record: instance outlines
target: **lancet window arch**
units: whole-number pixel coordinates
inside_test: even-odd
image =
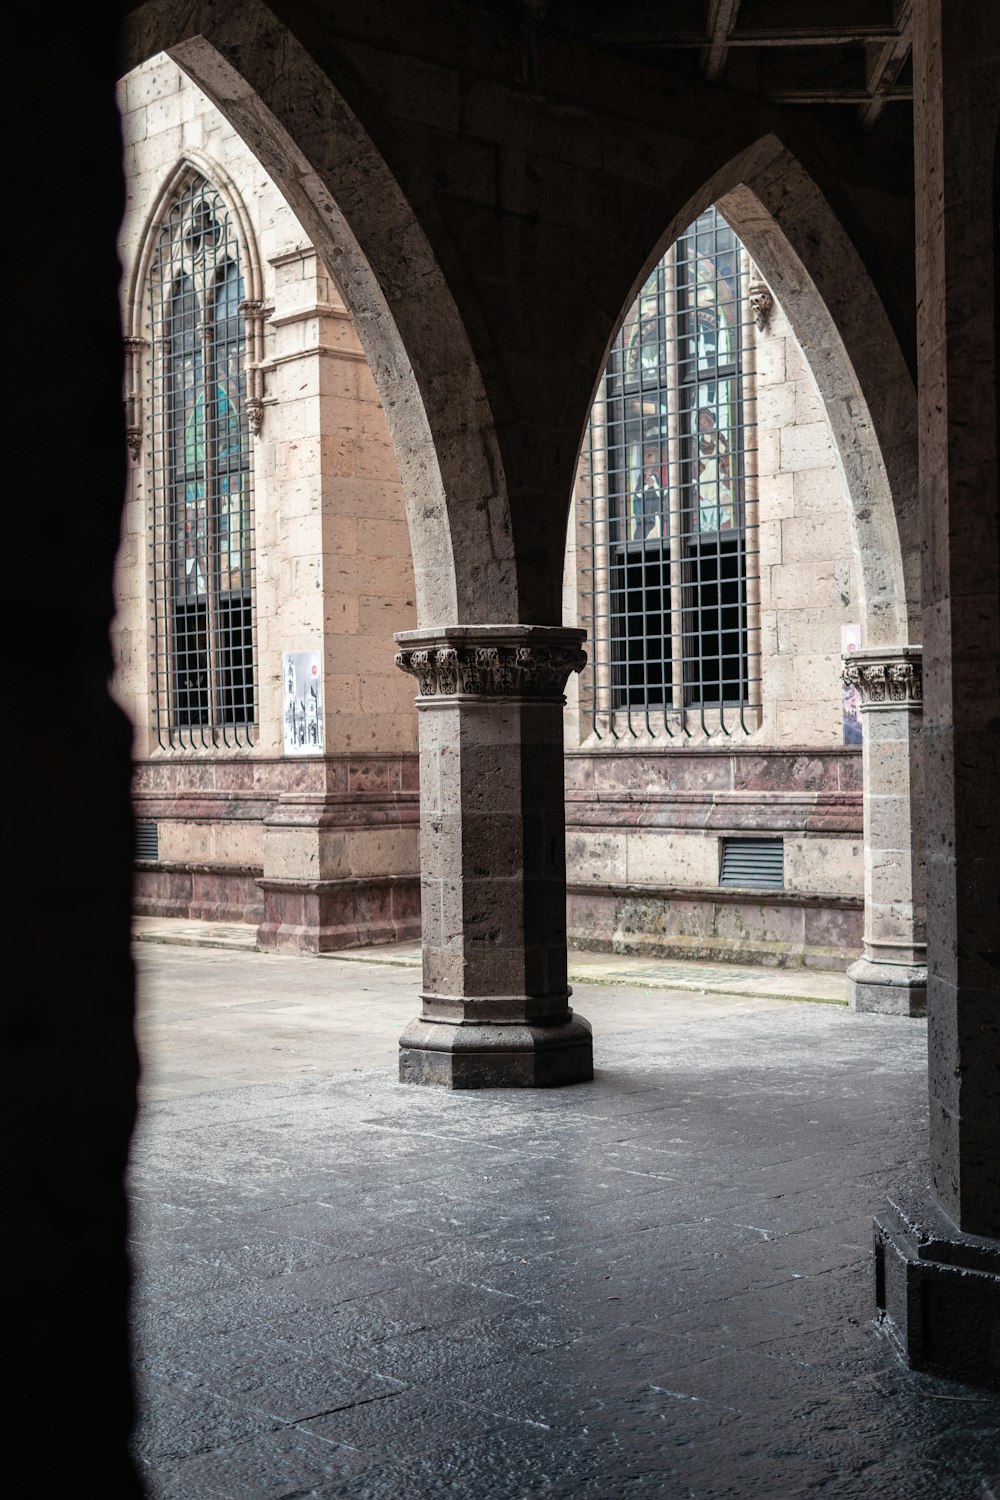
[[[755,727],[760,685],[752,322],[749,295],[750,264],[744,247],[716,209],[710,208],[693,223],[650,273],[614,342],[593,408],[577,485],[583,561],[585,613],[592,644],[592,660],[583,689],[598,736],[746,732]]]
[[[159,742],[166,749],[252,744],[256,710],[253,481],[247,373],[245,255],[234,215],[220,192],[203,176],[192,170],[174,192],[159,227],[147,274],[150,343],[150,442],[152,482],[153,711]]]

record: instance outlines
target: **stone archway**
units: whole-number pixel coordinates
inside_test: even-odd
[[[565,679],[583,665],[582,632],[523,623],[511,522],[499,444],[480,369],[449,287],[408,201],[362,125],[309,54],[262,3],[229,12],[194,14],[160,6],[134,29],[130,65],[163,50],[193,79],[257,156],[296,213],[349,309],[386,413],[402,480],[413,556],[419,629],[402,634],[397,664],[419,680],[421,796],[421,897],[424,965],[423,1015],[402,1038],[401,1075],[405,1080],[465,1087],[570,1083],[592,1077],[591,1029],[570,1010],[566,968],[561,706]]]
[[[725,164],[689,198],[645,262],[618,319],[619,325],[639,288],[682,229],[713,203],[734,229],[785,312],[815,380],[844,482],[861,594],[864,646],[845,669],[858,685],[865,714],[864,771],[865,924],[863,956],[849,969],[849,996],[854,1008],[919,1015],[926,1005],[925,878],[923,779],[919,732],[922,691],[920,632],[920,525],[916,501],[917,425],[914,383],[884,305],[849,235],[805,168],[775,136],[766,136]]]
[[[160,50],[167,52],[226,117],[268,171],[298,217],[351,312],[386,413],[404,487],[414,563],[418,621],[427,626],[462,621],[484,622],[517,618],[517,592],[504,476],[489,405],[463,323],[431,248],[403,194],[360,122],[307,52],[261,1],[236,8],[153,6],[130,19],[124,71]],[[465,547],[472,555],[471,566],[456,568],[456,553]],[[484,531],[491,538],[488,550],[476,544]]]
[[[863,954],[848,970],[850,1003],[857,1009],[921,1015],[926,1009],[926,894],[923,759],[919,733],[922,707],[920,541],[917,501],[917,419],[915,388],[882,304],[849,237],[799,163],[775,141],[765,141],[739,163],[741,182],[721,194],[719,203],[784,308],[817,383],[845,479],[862,595],[863,648],[845,668],[859,688],[863,717],[865,920]]]

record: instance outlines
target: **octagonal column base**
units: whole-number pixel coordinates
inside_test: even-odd
[[[399,1081],[457,1089],[528,1087],[559,1087],[593,1079],[592,1030],[586,1019],[571,1013],[569,1019],[555,1025],[476,1023],[452,1023],[417,1019],[407,1027],[400,1039]]]

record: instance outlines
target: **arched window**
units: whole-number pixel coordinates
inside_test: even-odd
[[[708,732],[751,728],[746,709],[757,700],[759,647],[748,609],[748,556],[756,556],[756,509],[747,479],[752,450],[751,340],[747,329],[749,263],[739,240],[714,208],[700,216],[654,269],[622,324],[595,401],[577,491],[581,514],[588,623],[593,645],[589,687],[594,726],[598,734],[629,732],[691,733],[693,722]]]
[[[182,747],[250,744],[255,716],[252,469],[247,407],[243,277],[240,246],[230,212],[220,194],[203,178],[193,173],[169,207],[150,265],[148,284],[152,343],[153,591],[155,653],[152,686],[160,745]]]

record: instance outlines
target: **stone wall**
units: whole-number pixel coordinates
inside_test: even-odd
[[[748,569],[759,577],[761,708],[720,720],[691,710],[670,735],[635,712],[614,738],[606,715],[594,717],[577,680],[570,681],[566,719],[568,864],[571,939],[582,946],[772,963],[807,963],[843,969],[861,949],[864,881],[861,752],[843,746],[841,629],[864,620],[846,480],[814,378],[781,306],[774,300],[763,328],[754,330],[756,429],[749,439],[759,507],[758,546],[748,540]],[[738,894],[719,888],[722,840],[728,836],[784,839],[785,891]],[[573,508],[563,592],[567,621],[585,624],[587,587],[578,515]]]
[[[119,91],[126,145],[127,207],[121,234],[126,326],[148,340],[149,315],[144,300],[144,264],[165,187],[187,161],[244,209],[250,242],[241,247],[245,262],[256,262],[265,317],[259,379],[264,408],[259,435],[252,438],[255,528],[256,723],[252,746],[173,748],[152,720],[149,666],[154,648],[150,600],[151,484],[148,391],[151,372],[148,342],[141,349],[136,375],[142,430],[136,462],[131,465],[116,579],[115,694],[134,724],[136,816],[157,825],[158,857],[138,866],[136,908],[148,913],[259,922],[262,942],[302,947],[383,940],[417,931],[416,725],[411,692],[394,666],[392,632],[414,623],[412,566],[398,470],[381,403],[349,315],[296,218],[255,157],[199,89],[162,54],[126,76]],[[282,653],[322,651],[325,756],[283,756]],[[337,907],[336,918],[318,912],[323,903]],[[295,909],[286,923],[283,902]]]
[[[125,78],[122,87],[130,193],[121,246],[126,267],[135,266],[151,204],[181,158],[220,163],[249,210],[260,251],[266,308],[263,428],[255,444],[258,666],[261,709],[257,745],[247,752],[162,752],[149,721],[146,664],[150,644],[145,559],[148,496],[144,457],[132,470],[119,566],[116,691],[135,722],[141,768],[136,807],[160,828],[159,861],[141,869],[138,900],[142,910],[260,921],[267,941],[309,947],[301,901],[344,900],[336,881],[383,878],[404,883],[410,931],[415,920],[416,826],[409,816],[374,826],[363,836],[356,820],[349,841],[330,831],[329,787],[303,792],[281,755],[281,652],[290,649],[324,649],[327,755],[354,765],[408,764],[416,734],[411,687],[392,665],[391,632],[414,623],[411,555],[396,457],[371,373],[345,306],[284,199],[232,128],[175,65],[161,55]],[[580,718],[575,678],[571,684],[566,743],[598,761],[628,797],[591,806],[572,760],[567,773],[571,925],[576,942],[609,946],[624,942],[732,956],[735,928],[720,937],[718,878],[720,837],[739,831],[786,839],[786,893],[753,895],[754,908],[774,912],[742,957],[847,964],[860,943],[861,853],[860,757],[841,743],[840,627],[862,619],[845,477],[815,383],[782,309],[777,304],[756,339],[762,703],[736,737],[742,766],[759,757],[747,779],[754,806],[718,803],[699,733],[686,749],[641,741],[628,750],[599,741]],[[673,824],[659,801],[662,783],[685,777],[706,811]],[[206,781],[200,803],[175,798],[176,765]],[[814,796],[839,796],[837,825],[816,826]],[[793,767],[814,762],[819,751],[836,753],[804,792]],[[567,564],[566,621],[578,619],[572,543]],[[792,910],[826,913],[809,938]],[[414,783],[415,771],[403,768],[389,776],[397,791]],[[644,756],[646,790],[635,792],[635,753]],[[344,931],[351,921],[313,915],[318,926]],[[623,926],[621,902],[629,899],[632,916]]]

